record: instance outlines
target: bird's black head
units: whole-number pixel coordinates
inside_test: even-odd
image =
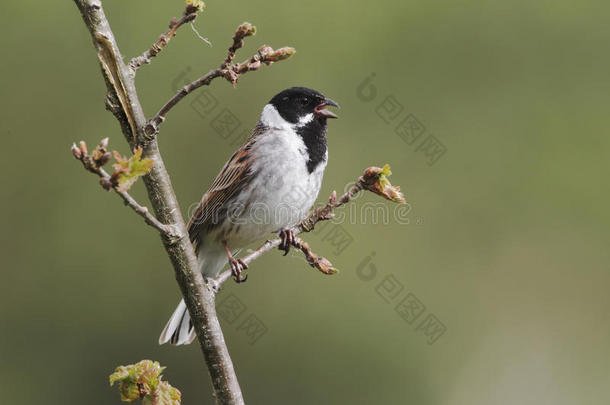
[[[284,120],[292,124],[297,124],[303,119],[311,115],[312,113],[312,117],[325,123],[327,118],[338,118],[335,114],[325,109],[326,106],[332,106],[339,107],[337,103],[327,98],[316,90],[303,87],[292,87],[279,93],[272,98],[269,103],[273,105]]]

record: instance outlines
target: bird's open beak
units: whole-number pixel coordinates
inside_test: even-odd
[[[324,98],[326,99],[314,109],[314,112],[316,116],[324,117],[329,118],[338,118],[338,116],[332,112],[326,109],[327,106],[333,106],[339,108],[341,107],[338,104],[332,100],[328,98]]]

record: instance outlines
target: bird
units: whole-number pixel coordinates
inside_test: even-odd
[[[259,119],[250,136],[227,161],[194,211],[187,226],[190,239],[194,246],[200,270],[205,278],[216,278],[228,262],[235,281],[239,283],[246,280],[242,273],[248,267],[244,261],[235,257],[244,246],[275,233],[282,239],[279,248],[286,256],[294,239],[293,227],[304,219],[318,196],[328,158],[327,137],[327,119],[338,118],[336,114],[326,108],[330,106],[339,108],[338,104],[318,91],[304,87],[291,87],[276,94],[263,108]],[[181,300],[159,337],[159,344],[185,345],[191,343],[196,335],[185,302]]]

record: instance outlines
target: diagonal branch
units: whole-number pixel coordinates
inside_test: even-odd
[[[164,121],[170,110],[189,94],[195,90],[203,86],[208,85],[216,78],[223,77],[234,85],[242,75],[250,71],[258,70],[263,64],[270,65],[275,62],[286,59],[293,55],[296,51],[290,47],[284,47],[276,50],[266,45],[261,46],[255,55],[243,62],[231,64],[237,50],[242,47],[244,38],[255,34],[256,28],[248,23],[242,23],[237,29],[233,37],[233,43],[228,51],[228,55],[218,68],[210,70],[209,72],[182,88],[169,100],[163,106],[154,117],[149,120],[145,128],[145,135],[146,139],[153,139],[158,132],[160,126]]]
[[[145,128],[145,134],[148,139],[152,139],[159,131],[160,124],[164,121],[167,114],[176,104],[193,91],[200,87],[210,84],[212,80],[222,75],[221,69],[213,69],[203,76],[185,86],[165,104],[153,118],[149,120]]]
[[[255,35],[256,31],[256,27],[251,24],[247,22],[245,22],[239,26],[235,32],[232,38],[234,43],[229,47],[227,56],[221,65],[219,69],[224,69],[231,64],[235,55],[237,50],[243,47],[244,43],[243,39],[249,36]]]
[[[187,4],[182,16],[177,20],[174,18],[170,21],[169,28],[165,33],[160,35],[156,42],[147,50],[139,56],[132,58],[128,65],[134,75],[140,67],[145,64],[149,64],[151,61],[150,59],[157,56],[165,47],[176,34],[177,30],[184,24],[194,21],[201,9],[192,4],[188,3]]]
[[[294,235],[312,231],[317,223],[324,220],[333,219],[335,209],[351,201],[358,192],[365,190],[370,191],[391,201],[401,204],[406,203],[403,195],[400,191],[400,187],[393,187],[387,178],[391,173],[389,166],[385,164],[384,168],[374,167],[368,167],[351,188],[337,200],[336,190],[332,192],[326,205],[317,209],[304,220],[295,226],[292,230]],[[328,260],[312,252],[308,244],[299,238],[295,238],[294,246],[303,252],[309,264],[325,274],[333,274],[337,272]],[[240,259],[248,265],[265,253],[279,246],[282,240],[278,238],[272,240],[268,240],[261,246],[253,252]],[[232,270],[226,270],[213,280],[214,288],[217,292],[222,284],[232,277]]]
[[[73,143],[71,150],[75,158],[81,162],[86,170],[99,176],[100,178],[100,183],[105,190],[113,190],[123,199],[124,203],[135,211],[139,215],[144,218],[146,223],[156,229],[166,238],[172,240],[181,239],[182,235],[171,225],[167,225],[162,223],[151,214],[147,207],[141,205],[126,191],[122,190],[114,180],[102,167],[110,159],[110,154],[106,149],[108,138],[104,138],[94,151],[93,155],[89,155],[84,141],[80,142],[78,147]]]

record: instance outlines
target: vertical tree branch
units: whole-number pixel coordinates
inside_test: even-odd
[[[106,106],[119,121],[123,133],[132,148],[139,144],[143,149],[143,156],[153,160],[153,169],[143,178],[156,218],[163,224],[172,226],[180,237],[170,239],[162,238],[163,244],[173,265],[176,278],[182,292],[198,337],[212,381],[217,402],[224,404],[243,404],[243,398],[215,311],[214,294],[212,289],[204,280],[198,269],[197,259],[187,233],[185,223],[168,174],[159,151],[156,138],[144,139],[144,131],[146,120],[138,98],[133,78],[128,67],[124,62],[102,7],[101,0],[74,0],[91,34],[108,90]]]

